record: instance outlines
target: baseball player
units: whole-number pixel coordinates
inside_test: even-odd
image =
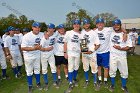
[[[131,37],[132,43],[132,47],[130,48],[131,50],[131,55],[134,55],[134,52],[136,44],[138,40],[138,33],[136,32],[136,28],[132,28],[132,30],[129,34],[130,39]]]
[[[9,34],[9,33],[8,29],[5,29],[4,32],[5,32],[3,36],[2,37],[3,43],[5,40],[5,39]]]
[[[106,87],[108,86],[107,82],[109,66],[109,59],[110,55],[109,48],[110,40],[110,36],[113,31],[113,29],[109,27],[103,27],[105,26],[104,21],[104,19],[100,18],[99,17],[96,21],[96,23],[97,29],[95,31],[97,32],[100,42],[100,46],[97,50],[97,56],[98,72],[99,86],[100,86],[102,82],[101,71],[101,67],[105,68],[104,69],[104,86]],[[122,28],[121,27],[121,31],[125,34],[123,34],[123,39],[125,42],[127,38],[125,37],[127,37],[126,30]]]
[[[60,76],[61,68],[61,64],[63,64],[65,75],[65,76],[68,81],[68,62],[66,58],[65,60],[64,53],[64,42],[65,28],[63,24],[59,24],[61,25],[58,25],[57,29],[58,31],[58,35],[56,39],[54,51],[55,50],[54,52],[55,56],[55,64],[57,68],[58,82],[59,84],[61,81],[61,74]]]
[[[83,52],[82,55],[82,60],[84,72],[85,77],[86,81],[84,85],[84,89],[85,88],[88,86],[89,80],[88,72],[89,70],[89,66],[91,67],[91,71],[93,75],[94,83],[95,88],[96,86],[96,90],[98,90],[97,81],[97,68],[96,55],[96,51],[99,47],[99,40],[98,36],[96,32],[90,29],[90,21],[88,19],[84,19],[83,22],[83,28],[84,28],[81,33],[81,37],[82,39],[86,39],[87,41],[87,46],[88,50],[87,52]]]
[[[55,25],[51,23],[49,25],[48,23],[48,28],[46,32],[44,37],[42,38],[41,43],[40,43],[42,47],[41,50],[41,57],[42,71],[43,76],[45,83],[45,90],[48,90],[48,78],[47,71],[48,73],[47,67],[48,69],[48,63],[50,66],[53,78],[54,83],[52,84],[55,86],[57,87],[55,88],[59,88],[57,81],[56,67],[55,65],[54,50],[55,38],[56,38],[54,34],[53,36],[55,29]]]
[[[2,46],[1,46],[3,43],[3,41],[0,36],[0,63],[2,71],[2,79],[8,79],[10,78],[6,75],[6,71],[7,67],[5,55],[3,50],[4,50]]]
[[[110,37],[112,30],[110,28],[104,27],[105,23],[104,25],[104,19],[100,18],[98,18],[97,20],[96,18],[96,23],[97,29],[94,31],[97,32],[100,42],[100,46],[97,50],[97,58],[98,70],[98,74],[99,84],[100,86],[102,81],[101,72],[101,68],[103,65],[104,71],[104,85],[107,86],[108,68],[109,70],[109,45]]]
[[[117,69],[119,69],[121,77],[122,87],[122,91],[123,89],[125,93],[129,93],[128,92],[126,85],[126,80],[128,77],[128,73],[127,58],[127,52],[126,52],[129,48],[130,47],[132,46],[132,43],[130,39],[128,37],[127,41],[124,42],[123,39],[123,35],[124,33],[120,30],[121,28],[121,21],[118,19],[117,19],[113,21],[113,28],[115,32],[112,32],[110,39],[110,67],[109,74],[111,78],[111,82],[110,91],[114,91],[115,85],[115,81],[116,73]]]
[[[8,34],[10,35],[6,37],[4,43],[5,50],[7,58],[9,58],[12,66],[12,68],[16,78],[19,78],[21,75],[21,68],[23,64],[21,53],[20,50],[21,52],[20,47],[20,45],[18,37],[13,34],[15,34],[14,29],[15,31],[14,27],[10,26],[9,28],[8,26],[8,30],[10,34]]]
[[[21,45],[23,34],[21,33],[19,28],[16,28],[15,31],[15,36],[18,36],[19,37],[19,41]]]
[[[40,61],[41,57],[40,52],[41,47],[40,42],[44,35],[44,33],[40,32],[41,27],[39,26],[41,26],[39,22],[34,22],[32,25],[32,31],[31,31],[25,35],[24,35],[22,40],[21,49],[23,50],[23,54],[25,63],[25,68],[27,76],[27,80],[29,88],[28,93],[32,93],[32,88],[33,84],[32,83],[32,78],[34,72],[36,80],[37,87],[40,91],[42,88],[40,82]]]
[[[81,24],[80,20],[74,20],[73,23],[73,27],[74,29],[70,31],[67,31],[64,38],[64,55],[66,59],[67,57],[68,61],[68,73],[69,83],[69,87],[67,91],[65,92],[69,91],[67,92],[71,92],[72,90],[73,85],[72,81],[74,80],[74,85],[77,86],[78,86],[77,82],[77,78],[76,80],[77,76],[79,67],[80,59],[80,35],[81,35],[79,30],[80,28],[80,24]]]
[[[23,28],[22,32],[23,30],[23,35],[27,34],[29,32],[29,28]]]

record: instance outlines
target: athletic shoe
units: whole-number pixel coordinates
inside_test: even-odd
[[[89,83],[89,81],[85,81],[84,85],[83,86],[84,88],[88,88],[87,87]]]
[[[109,88],[109,91],[113,92],[115,88],[114,84],[113,86],[112,84]]]
[[[39,90],[42,90],[41,84],[39,83],[38,82],[37,87]]]
[[[125,93],[129,93],[127,88],[128,87],[124,86],[121,88],[124,92]]]

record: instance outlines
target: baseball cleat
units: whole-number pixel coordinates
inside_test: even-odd
[[[32,88],[33,90],[32,86],[29,86],[28,91],[28,93],[32,93]]]
[[[44,90],[47,91],[48,89],[48,84],[45,84]]]
[[[109,88],[109,91],[113,92],[115,88],[114,84],[113,86],[112,84]]]
[[[125,93],[129,93],[127,87],[126,86],[122,86],[122,88],[121,88],[124,92]]]
[[[94,83],[94,85],[95,91],[99,91],[100,88],[98,84],[96,83]]]
[[[78,87],[76,86],[78,86],[78,82],[77,79],[74,79],[73,82],[74,86]]]
[[[42,90],[41,84],[39,83],[38,82],[37,87],[39,90]]]
[[[70,93],[72,91],[73,85],[74,84],[69,84],[69,86],[67,90],[63,92],[66,93]]]
[[[89,83],[89,81],[87,81],[85,82],[83,87],[86,88],[87,88],[87,87]]]

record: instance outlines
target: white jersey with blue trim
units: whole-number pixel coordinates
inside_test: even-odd
[[[81,38],[84,39],[84,38],[87,39],[87,46],[89,49],[89,51],[94,51],[95,53],[94,47],[95,49],[95,45],[99,45],[100,43],[98,36],[98,34],[94,31],[92,30],[88,31],[82,30],[81,34]]]
[[[16,54],[20,53],[19,46],[20,44],[18,36],[15,36],[15,35],[11,37],[10,35],[6,37],[4,43],[4,47],[8,47],[10,51],[11,52],[15,54]]]
[[[43,32],[39,32],[39,34],[35,35],[35,33],[34,35],[32,31],[24,35],[22,40],[21,47],[32,47],[37,44],[40,44],[41,39],[43,38],[44,34]],[[27,56],[32,56],[39,55],[40,54],[40,50],[36,50],[32,51],[23,51],[23,54]]]
[[[64,42],[68,43],[67,44],[67,51],[69,56],[73,56],[78,57],[80,56],[81,49],[80,51],[80,41],[81,35],[80,37],[81,34],[72,30],[71,31],[67,31],[64,38]]]
[[[46,48],[52,46],[54,47],[55,43],[56,36],[54,35],[50,36],[47,40],[43,35],[43,37],[40,44],[43,48]],[[54,53],[54,49],[50,50],[52,51],[42,51],[43,54],[48,54],[52,55]]]
[[[54,48],[54,54],[57,56],[64,56],[64,35],[58,34],[56,38],[56,40]]]
[[[111,33],[113,30],[112,28],[108,27],[104,27],[103,30],[100,31],[97,29],[94,31],[97,32],[100,42],[100,46],[97,50],[97,54],[101,54],[104,53],[109,52],[109,47],[110,43],[109,45],[110,41],[110,37]]]
[[[118,33],[114,32],[112,32],[110,39],[110,53],[114,53],[120,55],[122,55],[123,58],[123,56],[126,57],[126,53],[127,55],[126,51],[119,50],[114,48],[113,46],[116,45],[122,47],[120,48],[124,47],[128,47],[126,46],[131,47],[132,47],[132,42],[130,38],[129,37],[125,43],[123,40],[123,32]]]
[[[1,37],[0,38],[0,49],[2,49],[1,43],[2,45],[3,43],[3,41]]]

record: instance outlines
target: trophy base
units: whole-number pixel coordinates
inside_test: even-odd
[[[88,48],[84,48],[86,49],[82,49],[81,52],[88,52]]]

